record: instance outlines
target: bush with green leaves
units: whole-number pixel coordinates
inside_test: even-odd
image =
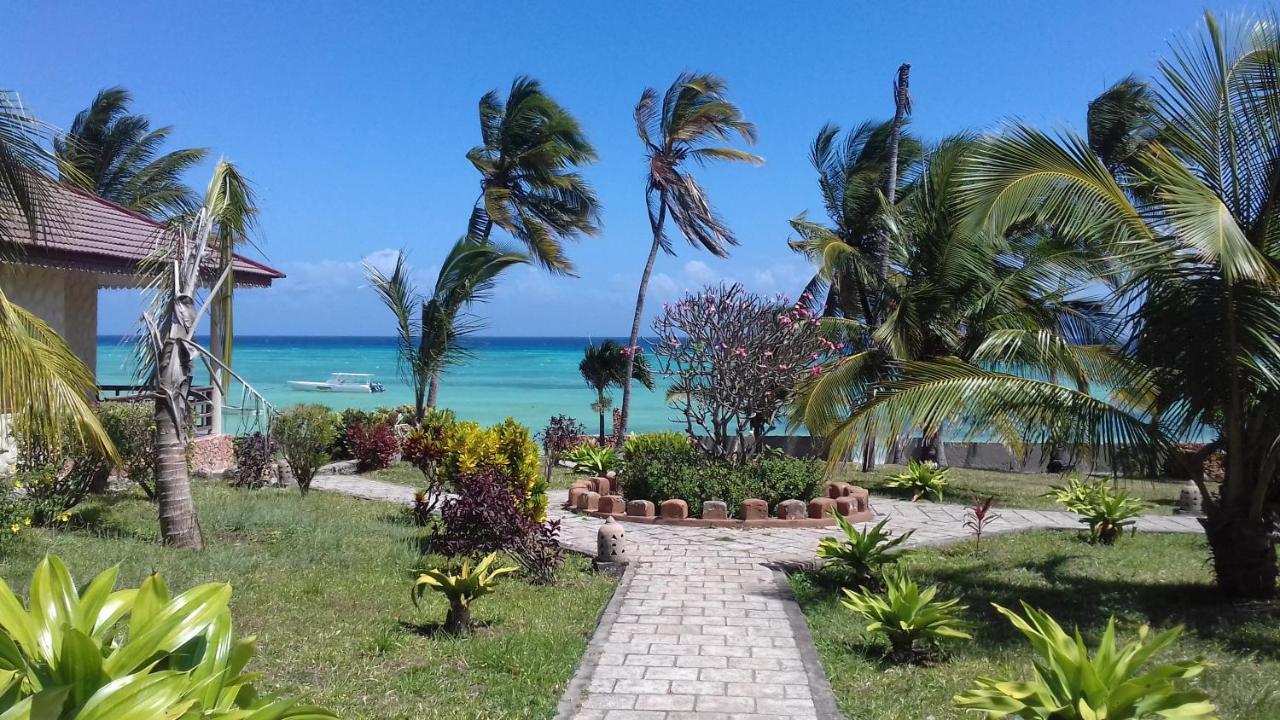
[[[1083,516],[1079,521],[1089,528],[1089,541],[1109,546],[1122,536],[1125,529],[1133,526],[1136,518],[1148,508],[1148,504],[1124,490],[1113,486],[1105,479],[1090,481],[1077,477],[1071,477],[1066,486],[1052,486],[1045,496],[1055,499],[1068,510]]]
[[[949,468],[941,468],[935,463],[931,461],[911,461],[905,472],[888,477],[884,483],[885,487],[909,491],[912,495],[912,503],[926,496],[937,502],[941,502],[948,483]]]
[[[573,472],[581,474],[587,474],[593,476],[603,476],[608,472],[618,470],[623,463],[613,447],[597,447],[586,445],[582,445],[571,450],[563,455],[562,459],[573,464]]]
[[[490,553],[473,567],[469,559],[464,561],[457,573],[444,569],[431,569],[420,574],[415,583],[412,596],[415,604],[419,602],[424,592],[429,589],[442,593],[450,603],[444,627],[445,632],[456,635],[467,635],[473,627],[470,606],[477,598],[496,592],[496,580],[503,575],[515,572],[515,566],[504,566],[494,567],[498,557],[497,553]]]
[[[15,480],[23,485],[18,502],[23,509],[23,514],[39,526],[65,522],[68,513],[86,497],[92,489],[105,481],[111,470],[110,460],[99,451],[88,444],[77,430],[67,427],[51,438],[26,426],[22,423],[14,423],[14,434],[18,447],[18,460]]]
[[[272,439],[260,432],[256,432],[248,435],[234,438],[233,445],[235,468],[232,483],[236,488],[255,489],[261,488],[265,483],[265,470],[272,460],[275,449]]]
[[[621,474],[623,491],[627,498],[658,502],[668,499],[685,499],[692,515],[700,515],[703,502],[714,499],[726,502],[730,513],[737,513],[743,500],[754,498],[765,500],[771,507],[786,499],[810,499],[820,491],[824,466],[813,460],[758,455],[744,463],[704,459],[684,434],[667,432],[646,434],[630,438],[623,446],[624,469]]]
[[[148,498],[155,499],[156,459],[154,402],[103,402],[96,408],[95,413],[116,449],[120,459],[117,469],[123,472],[128,479],[136,484]]]
[[[330,459],[329,451],[338,432],[336,417],[326,406],[315,404],[302,404],[287,408],[273,417],[272,434],[279,449],[292,471],[301,493],[307,493],[317,470]]]
[[[115,720],[275,718],[297,720],[319,720],[337,717],[322,709],[298,704],[296,700],[259,697],[252,685],[257,676],[243,672],[255,651],[253,638],[235,638],[229,608],[231,585],[217,582],[196,587],[174,597],[158,574],[148,577],[138,589],[115,590],[118,568],[110,568],[79,589],[61,559],[49,555],[38,564],[31,579],[29,603],[25,604],[0,580],[0,716],[8,720]]]
[[[885,566],[895,563],[909,551],[897,548],[911,537],[913,530],[896,536],[884,529],[888,517],[868,529],[859,529],[833,509],[831,513],[845,538],[828,537],[821,539],[816,554],[834,568],[845,573],[858,585],[867,585],[880,575]]]
[[[959,604],[958,599],[936,600],[938,588],[933,585],[922,589],[902,572],[886,572],[883,578],[885,592],[878,593],[866,588],[843,590],[847,598],[841,601],[844,606],[871,621],[865,628],[868,632],[886,635],[890,645],[889,657],[896,662],[912,662],[928,656],[930,652],[945,639],[972,639],[966,630],[970,626],[959,617],[966,607]]]
[[[1149,660],[1173,643],[1183,628],[1177,627],[1151,637],[1148,626],[1140,627],[1136,640],[1122,647],[1117,643],[1115,621],[1112,617],[1092,655],[1078,629],[1070,636],[1049,614],[1022,603],[1026,619],[1001,606],[993,606],[1028,639],[1036,656],[1033,662],[1034,678],[1028,681],[1007,681],[983,677],[976,680],[976,687],[954,697],[960,708],[985,712],[988,718],[1027,718],[1061,720],[1145,720],[1157,718],[1184,720],[1215,720],[1215,708],[1205,693],[1183,682],[1200,674],[1209,664],[1200,659],[1159,665],[1143,671]]]

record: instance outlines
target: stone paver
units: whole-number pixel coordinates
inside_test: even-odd
[[[769,528],[746,530],[668,526],[625,523],[632,563],[562,703],[558,717],[576,720],[650,720],[791,718],[813,720],[839,717],[797,605],[771,566],[814,562],[818,540],[833,534],[834,528]],[[873,509],[895,533],[914,531],[908,546],[944,544],[968,539],[963,506],[873,498]],[[376,500],[410,504],[414,489],[357,476],[318,476],[311,487]],[[550,517],[561,521],[561,544],[572,550],[594,555],[600,519],[563,511],[568,491],[552,491]],[[1081,528],[1076,515],[1063,512],[1003,508],[987,530],[992,535],[1024,530]],[[1138,519],[1139,531],[1202,533],[1197,520],[1184,516],[1151,516]]]

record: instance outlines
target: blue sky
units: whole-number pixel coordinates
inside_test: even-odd
[[[0,48],[1,86],[16,90],[43,120],[63,128],[101,87],[119,84],[133,91],[136,110],[175,128],[175,146],[203,146],[236,162],[256,184],[262,210],[260,242],[266,261],[290,274],[275,288],[238,295],[237,331],[248,334],[388,335],[393,325],[361,279],[361,261],[384,262],[398,247],[407,249],[424,285],[432,281],[437,260],[462,232],[478,190],[477,175],[463,155],[478,139],[476,101],[489,88],[505,89],[516,74],[531,74],[579,118],[599,152],[601,162],[585,170],[603,202],[604,233],[569,248],[581,278],[552,278],[531,268],[508,275],[482,312],[492,335],[625,335],[649,239],[642,198],[643,165],[630,111],[643,88],[665,86],[683,69],[714,72],[729,80],[731,96],[758,126],[764,167],[715,167],[699,173],[713,201],[742,242],[728,261],[677,244],[679,257],[659,257],[649,308],[689,288],[726,278],[764,292],[798,292],[808,274],[805,264],[787,250],[788,219],[805,210],[822,215],[806,147],[823,122],[846,126],[892,114],[890,83],[899,63],[912,62],[913,131],[930,140],[961,130],[992,129],[1011,117],[1047,127],[1081,126],[1088,100],[1129,72],[1150,76],[1169,39],[1193,30],[1206,3],[1177,0],[1109,2],[879,2],[875,3],[579,2],[402,3],[252,2],[66,3],[46,0],[11,4],[5,11],[7,36]],[[140,309],[135,293],[103,293],[100,331],[128,332]],[[1237,2],[1207,6],[1226,13],[1264,6]],[[203,167],[189,181],[202,189],[212,167]]]

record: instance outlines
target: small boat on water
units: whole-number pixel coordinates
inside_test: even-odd
[[[369,393],[384,392],[383,384],[374,381],[374,376],[370,374],[352,373],[334,373],[324,382],[308,381],[288,381],[288,385],[295,390],[326,392],[353,393]]]

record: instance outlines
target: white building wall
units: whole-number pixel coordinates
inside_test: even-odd
[[[23,265],[0,264],[0,287],[11,302],[16,303],[42,319],[67,342],[70,347],[92,371],[96,370],[98,278],[96,274]]]

